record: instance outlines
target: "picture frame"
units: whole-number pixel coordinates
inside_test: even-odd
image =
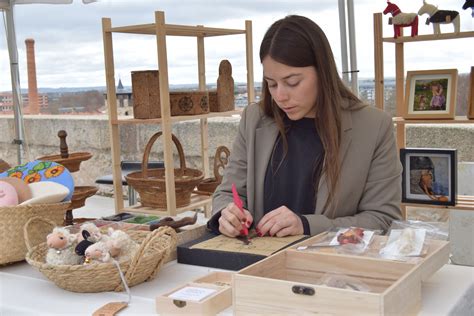
[[[415,148],[402,148],[400,151],[400,159],[403,167],[402,180],[402,203],[408,203],[454,206],[455,206],[457,193],[457,149],[451,149]]]
[[[474,66],[471,66],[470,76],[469,91],[468,106],[468,110],[467,117],[470,119],[474,119]]]
[[[405,104],[404,110],[402,116],[407,119],[454,119],[455,115],[457,81],[458,75],[457,69],[441,69],[439,70],[430,70],[408,71],[406,79]]]

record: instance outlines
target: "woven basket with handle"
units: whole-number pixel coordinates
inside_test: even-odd
[[[149,156],[152,147],[157,138],[162,135],[162,132],[157,132],[151,138],[147,144],[144,152],[141,171],[133,172],[126,176],[127,183],[135,189],[140,195],[142,205],[147,207],[166,208],[166,193],[165,172],[165,168],[147,169]],[[190,204],[191,193],[199,182],[203,179],[203,174],[200,170],[187,168],[183,149],[181,144],[175,135],[172,134],[172,139],[178,151],[180,162],[180,168],[174,168],[174,177],[176,196],[176,207],[182,207]]]
[[[112,262],[106,263],[96,263],[84,265],[54,265],[45,262],[48,246],[45,242],[35,246],[29,243],[29,237],[32,232],[31,224],[38,221],[45,221],[37,217],[31,219],[25,224],[24,231],[25,240],[29,249],[26,255],[26,259],[28,263],[36,268],[59,287],[69,291],[85,293],[92,293],[108,291],[123,291],[124,288],[117,268]],[[152,232],[148,231],[125,231],[133,240],[141,245],[134,255],[130,260],[119,262],[122,271],[128,286],[131,287],[154,278],[172,250],[176,247],[177,234],[172,228],[165,226],[158,229]],[[50,221],[50,232],[54,225]]]
[[[41,217],[49,220],[53,222],[58,226],[62,225],[66,211],[70,205],[69,201],[64,203],[23,205],[4,207],[0,207],[0,265],[24,260],[27,249],[24,238],[23,229],[28,220],[34,217]],[[32,228],[32,233],[30,237],[30,241],[44,241],[47,235],[51,230],[43,225],[39,225]]]

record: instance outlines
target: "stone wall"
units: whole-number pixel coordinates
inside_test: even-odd
[[[81,170],[74,174],[77,185],[92,185],[98,177],[111,173],[111,157],[108,120],[106,116],[85,116],[67,115],[57,116],[39,115],[35,116],[25,116],[24,121],[26,133],[26,139],[29,145],[30,157],[25,157],[27,161],[43,155],[59,154],[59,139],[56,133],[63,128],[68,134],[67,141],[70,152],[80,152],[84,151],[92,153],[93,157],[81,165]],[[474,195],[472,180],[474,172],[474,124],[429,124],[425,125],[407,125],[407,147],[458,148],[458,161],[463,162],[459,167],[459,191],[463,194]],[[137,125],[121,125],[120,130],[122,160],[142,160],[143,150],[152,134],[160,130],[160,125],[139,124]],[[181,142],[186,156],[186,162],[189,167],[196,168],[201,168],[202,164],[200,149],[201,139],[198,119],[173,124],[173,132]],[[209,118],[209,144],[210,166],[217,146],[224,145],[230,149],[237,130],[239,117]],[[13,165],[16,163],[16,145],[11,144],[14,137],[14,123],[13,116],[0,116],[0,157]],[[151,159],[162,160],[162,145],[158,140],[153,149]],[[102,192],[110,191],[111,187],[100,187]],[[175,162],[177,166],[177,157],[175,149]]]

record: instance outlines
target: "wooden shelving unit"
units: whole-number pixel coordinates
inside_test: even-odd
[[[413,37],[409,36],[402,36],[397,38],[389,37],[383,37],[382,18],[382,13],[375,13],[373,18],[374,26],[374,46],[375,80],[375,103],[379,108],[384,109],[384,77],[383,54],[383,43],[395,43],[395,54],[396,76],[395,80],[396,88],[396,116],[392,119],[396,126],[396,132],[398,149],[406,147],[406,124],[473,124],[474,120],[470,120],[465,116],[460,118],[459,116],[452,120],[442,119],[404,119],[402,116],[404,104],[405,91],[404,48],[404,43],[413,43],[426,41],[445,40],[465,38],[470,38],[474,37],[474,31],[454,33],[446,33],[434,35],[421,35]],[[470,196],[457,196],[457,206],[444,206],[430,205],[428,207],[461,209],[466,210],[474,210],[474,197]],[[416,206],[420,207],[427,206],[426,204],[412,204],[404,203],[401,210],[406,218],[406,206]]]
[[[225,112],[218,112],[201,115],[187,116],[171,116],[170,107],[167,58],[166,36],[181,36],[196,37],[197,41],[198,75],[199,90],[206,90],[204,37],[239,35],[245,35],[248,101],[253,102],[255,97],[253,71],[252,26],[252,21],[245,21],[245,29],[233,29],[206,27],[201,25],[194,26],[166,24],[164,11],[155,11],[155,23],[147,24],[112,27],[111,18],[103,18],[102,22],[106,76],[108,109],[113,169],[114,187],[115,192],[122,192],[120,161],[121,145],[120,146],[119,129],[120,125],[137,124],[160,124],[163,132],[162,140],[163,144],[167,203],[167,209],[158,209],[136,206],[124,208],[123,198],[121,194],[114,194],[116,213],[124,210],[143,213],[149,213],[172,216],[185,211],[199,207],[209,205],[211,200],[209,196],[193,195],[191,204],[183,208],[176,208],[176,201],[174,175],[174,163],[172,153],[173,145],[171,137],[172,123],[188,120],[200,119],[202,167],[205,178],[210,176],[208,153],[208,124],[207,119],[211,117],[226,116],[240,114],[240,110]],[[149,35],[156,36],[158,59],[161,113],[162,118],[146,120],[118,118],[117,110],[113,50],[113,33],[123,33]]]

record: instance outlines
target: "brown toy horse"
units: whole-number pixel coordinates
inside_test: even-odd
[[[418,17],[417,13],[402,13],[398,6],[388,1],[387,2],[387,6],[383,12],[384,15],[391,13],[393,18],[392,17],[392,21],[394,28],[394,38],[400,37],[401,33],[401,27],[411,27],[411,37],[418,35]]]

